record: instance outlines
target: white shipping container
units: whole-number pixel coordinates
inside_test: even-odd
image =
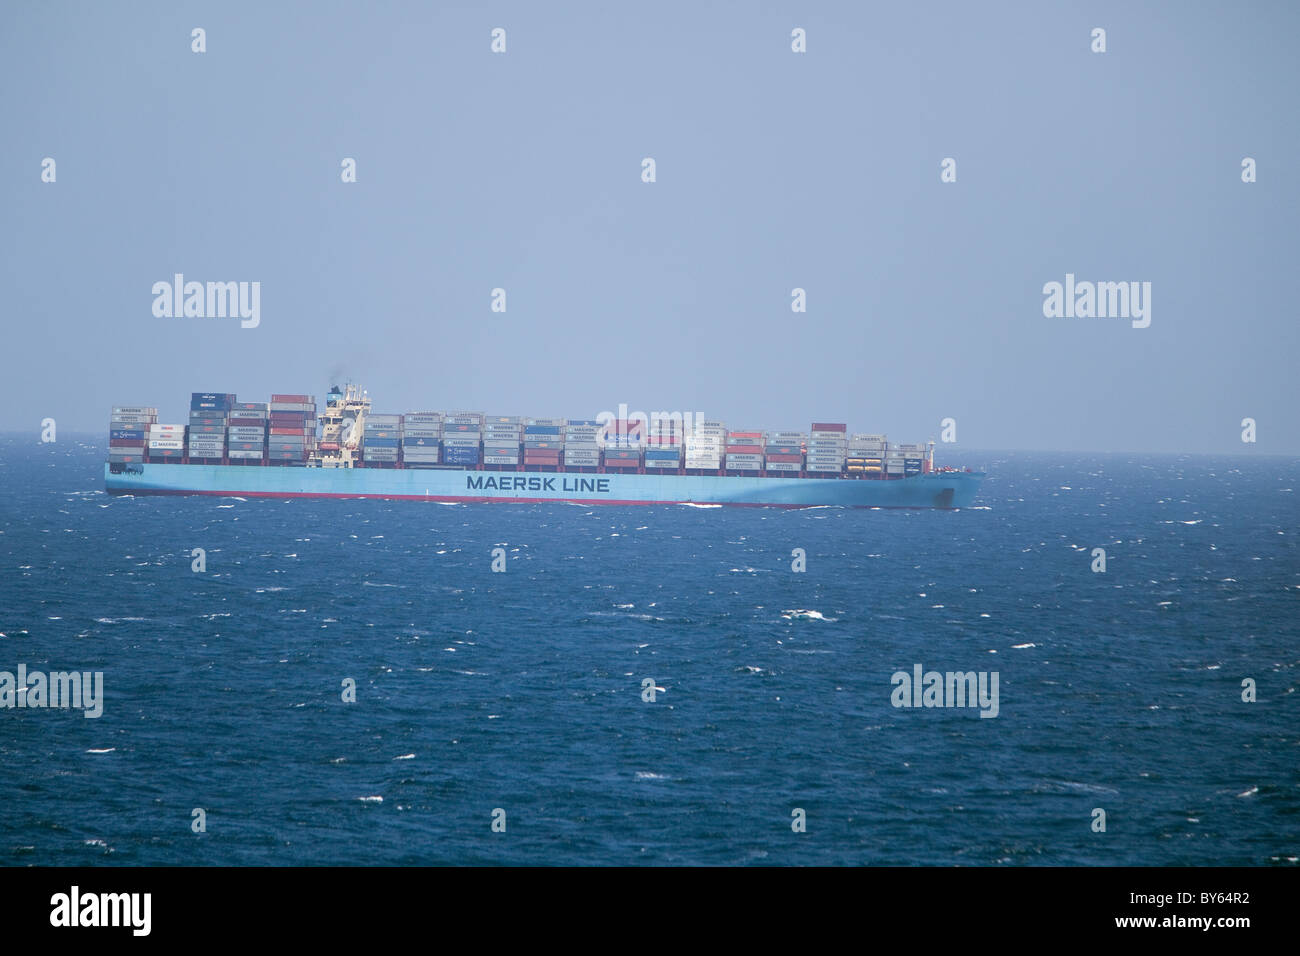
[[[150,439],[147,446],[152,449],[182,449],[184,445],[183,439]]]

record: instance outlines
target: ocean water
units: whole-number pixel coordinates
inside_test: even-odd
[[[90,439],[45,446],[12,434],[0,439],[0,670],[104,672],[103,716],[88,720],[78,710],[0,709],[0,863],[27,864],[939,864],[1295,864],[1300,851],[1300,513],[1296,459],[1004,453],[953,456],[990,469],[979,507],[953,512],[495,505],[108,497],[102,492],[103,447]],[[981,719],[976,708],[895,708],[893,673],[924,670],[998,672],[998,717]],[[192,571],[192,548],[206,549],[206,572]],[[1106,572],[1091,571],[1095,547],[1106,549]],[[793,549],[805,550],[807,571],[791,571]],[[492,572],[493,549],[505,549],[506,572]],[[1245,678],[1256,682],[1256,702],[1242,702]],[[206,812],[206,831],[193,832],[194,809]],[[1105,811],[1106,832],[1093,832],[1094,810]]]

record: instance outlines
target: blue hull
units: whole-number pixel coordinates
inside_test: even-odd
[[[117,474],[105,463],[105,487],[109,494],[202,494],[223,496],[369,498],[467,502],[569,502],[624,505],[679,503],[789,507],[837,506],[897,508],[958,508],[972,505],[984,473],[944,472],[893,480],[694,476],[608,473],[595,474],[482,471],[467,469],[366,469],[164,464],[130,464]]]

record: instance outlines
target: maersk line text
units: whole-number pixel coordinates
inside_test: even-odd
[[[610,493],[609,478],[591,478],[560,476],[512,476],[468,475],[466,479],[466,490],[529,491],[549,491],[595,493]],[[562,482],[560,486],[555,485],[558,479]]]

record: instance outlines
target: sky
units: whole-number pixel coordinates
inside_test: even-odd
[[[158,405],[162,421],[185,421],[191,391],[235,392],[245,402],[359,381],[380,413],[440,408],[579,419],[618,409],[697,412],[740,428],[799,429],[830,420],[906,442],[940,438],[943,419],[956,423],[946,461],[961,464],[961,448],[1298,455],[1296,247],[1300,6],[1287,3],[325,3],[5,3],[0,9],[0,270],[8,392],[0,431],[106,431],[111,405]],[[179,273],[189,282],[259,282],[259,319],[155,315],[154,285]],[[1045,283],[1150,282],[1150,320],[1044,315]],[[1256,420],[1256,443],[1242,443],[1242,419]],[[1244,158],[1254,159],[1256,182],[1242,182]],[[804,289],[806,312],[792,311],[793,289]],[[793,52],[793,30],[804,30],[807,52]],[[356,182],[343,182],[343,160],[355,160]],[[942,182],[943,160],[955,160],[955,182]],[[505,312],[493,311],[493,289],[505,289]],[[505,30],[505,52],[492,52],[495,28]],[[193,52],[193,29],[204,29],[205,52]]]

